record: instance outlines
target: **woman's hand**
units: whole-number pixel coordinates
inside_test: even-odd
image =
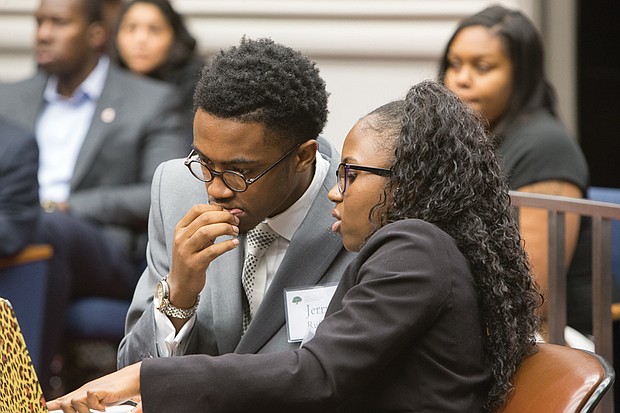
[[[68,394],[46,403],[48,410],[61,410],[65,413],[90,413],[90,409],[104,411],[106,407],[110,406],[117,405],[129,399],[140,397],[140,369],[141,363],[139,362],[85,384],[78,389]],[[138,404],[137,411],[141,411],[141,405]]]

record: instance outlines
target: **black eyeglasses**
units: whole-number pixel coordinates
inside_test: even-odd
[[[216,171],[211,168],[203,161],[195,150],[192,150],[184,161],[184,163],[194,177],[203,182],[209,182],[213,181],[214,177],[219,177],[228,188],[235,192],[242,192],[246,191],[248,187],[275,167],[298,148],[302,144],[298,144],[288,151],[280,158],[266,169],[253,178],[247,178],[242,174],[236,171],[229,170],[225,170],[221,172]]]
[[[336,171],[337,182],[338,188],[341,194],[344,194],[348,187],[350,182],[355,178],[350,176],[350,170],[355,170],[369,172],[381,176],[388,176],[392,173],[391,169],[372,167],[353,164],[344,163],[340,163],[338,168]]]

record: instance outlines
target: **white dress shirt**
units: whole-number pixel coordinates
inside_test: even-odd
[[[263,295],[269,287],[286,253],[288,247],[293,236],[308,212],[314,200],[318,194],[329,169],[329,162],[317,151],[314,176],[310,185],[303,195],[289,208],[276,216],[264,220],[279,236],[269,247],[262,256],[259,265],[267,264],[267,277],[265,291],[257,292]],[[160,356],[171,356],[184,354],[189,334],[195,323],[196,314],[189,320],[175,336],[175,329],[168,317],[154,308],[157,343]]]
[[[39,116],[36,126],[36,136],[39,147],[39,163],[38,178],[40,187],[39,193],[42,203],[49,202],[63,202],[69,200],[70,188],[75,166],[78,156],[91,124],[98,100],[103,90],[109,67],[109,60],[108,56],[102,56],[95,68],[75,91],[71,97],[62,96],[57,92],[58,76],[50,76],[44,91],[44,106]]]

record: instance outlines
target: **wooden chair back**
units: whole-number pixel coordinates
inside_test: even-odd
[[[514,388],[505,406],[499,413],[547,412],[562,413],[592,413],[615,380],[615,373],[609,362],[599,355],[583,350],[547,343],[539,343],[537,352],[525,359],[519,367],[512,380]]]
[[[611,235],[611,220],[620,220],[620,205],[583,199],[510,191],[512,205],[517,209],[522,207],[543,208],[548,211],[549,221],[549,267],[547,299],[547,314],[548,338],[550,343],[564,344],[564,329],[566,325],[566,268],[564,263],[565,229],[565,213],[573,213],[592,218],[592,315],[595,352],[608,360],[613,360],[612,315],[612,306]],[[613,392],[602,402],[602,411],[613,412]]]

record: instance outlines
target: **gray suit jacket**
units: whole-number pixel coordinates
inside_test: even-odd
[[[163,161],[186,155],[190,149],[182,137],[178,102],[173,89],[164,83],[138,77],[111,65],[102,94],[98,101],[91,125],[78,156],[71,184],[70,202],[72,214],[92,220],[104,226],[106,231],[129,248],[133,243],[136,233],[142,233],[146,227],[150,201],[150,183],[156,167]],[[33,77],[16,83],[0,85],[0,113],[34,132],[38,116],[43,106],[43,93],[48,78],[44,73],[38,73]],[[114,113],[112,121],[104,114]]]
[[[286,254],[249,328],[241,339],[242,321],[242,298],[241,275],[243,260],[243,248],[238,248],[217,258],[208,268],[206,285],[202,292],[195,325],[191,334],[187,353],[218,355],[232,352],[243,353],[255,353],[285,351],[300,347],[298,343],[287,343],[283,289],[338,281],[354,255],[343,248],[340,237],[330,231],[332,203],[327,199],[327,193],[335,183],[335,171],[339,161],[337,153],[327,141],[320,139],[320,151],[330,162],[330,169],[318,195],[301,225],[293,237]],[[175,225],[193,204],[208,202],[204,184],[193,178],[180,159],[163,163],[157,170],[153,181],[149,227],[149,243],[147,250],[148,267],[140,278],[127,318],[126,335],[119,348],[118,365],[124,366],[146,358],[157,357],[152,298],[156,283],[169,273],[172,251],[172,241]]]

